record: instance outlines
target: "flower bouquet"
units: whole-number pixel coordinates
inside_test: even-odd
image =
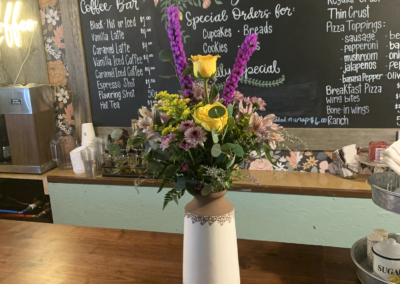
[[[164,208],[173,199],[176,203],[186,191],[195,196],[200,195],[205,196],[223,191],[233,186],[236,180],[247,179],[253,182],[257,181],[239,171],[238,166],[252,151],[261,157],[262,149],[270,161],[269,151],[276,148],[277,144],[293,138],[281,127],[273,122],[276,117],[272,114],[263,117],[258,114],[256,110],[265,111],[266,103],[261,98],[245,96],[236,90],[250,58],[257,46],[257,34],[252,34],[246,37],[240,48],[231,73],[228,78],[221,94],[216,87],[217,63],[219,55],[193,56],[187,60],[182,42],[178,7],[169,7],[167,11],[168,19],[168,34],[172,51],[171,55],[175,63],[177,76],[183,89],[180,95],[162,91],[156,96],[157,104],[150,110],[146,107],[139,108],[139,129],[129,143],[134,146],[142,144],[146,145],[145,157],[148,162],[148,167],[158,178],[163,180],[159,192],[168,184],[175,185],[165,196]],[[189,66],[188,61],[193,63]]]

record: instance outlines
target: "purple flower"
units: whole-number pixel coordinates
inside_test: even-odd
[[[188,170],[189,166],[190,165],[186,162],[182,164],[181,171],[183,172]]]
[[[201,145],[207,140],[206,135],[201,127],[197,126],[190,128],[189,129],[185,131],[185,136],[186,140],[196,146],[199,144]]]
[[[182,122],[178,128],[179,131],[185,131],[189,129],[190,128],[195,126],[195,124],[192,120],[189,120]]]
[[[192,89],[193,83],[192,79],[190,75],[183,76],[183,72],[188,66],[185,53],[183,46],[182,39],[182,34],[180,30],[179,8],[174,6],[170,6],[167,10],[168,24],[168,35],[170,39],[170,43],[172,52],[173,52],[174,60],[177,70],[177,72],[183,88],[185,97],[191,99],[191,103],[195,103],[195,100],[193,96],[193,91]]]
[[[173,142],[177,140],[176,138],[176,134],[172,133],[169,134],[163,137],[161,144],[162,149],[164,150],[168,148],[171,142]]]
[[[195,148],[195,144],[194,146],[193,144],[189,142],[186,139],[184,140],[180,143],[179,142],[179,147],[185,150],[185,151],[189,151],[190,148]]]
[[[249,34],[246,38],[238,52],[233,69],[227,80],[226,84],[224,88],[222,98],[225,99],[224,104],[226,106],[232,102],[233,96],[235,92],[241,77],[243,74],[249,60],[251,56],[257,47],[257,40],[258,38],[256,34]]]
[[[265,106],[267,105],[264,100],[263,100],[260,98],[256,97],[252,97],[251,100],[252,105],[253,103],[253,108],[256,109],[258,109],[262,111],[265,111]]]

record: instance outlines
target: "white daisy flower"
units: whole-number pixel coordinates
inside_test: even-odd
[[[60,114],[56,117],[60,120],[63,120],[63,116]]]
[[[59,21],[59,18],[57,14],[58,14],[57,10],[50,9],[48,14],[46,14],[47,23],[54,25],[52,26],[56,25],[57,21]]]
[[[63,89],[62,90],[61,88],[59,93],[57,93],[58,101],[60,101],[61,103],[61,101],[65,104],[66,104],[68,99],[69,99],[69,96],[67,91]]]

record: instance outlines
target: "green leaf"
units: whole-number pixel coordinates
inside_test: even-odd
[[[266,156],[271,163],[272,165],[277,166],[276,163],[273,162],[271,157],[270,154],[270,149],[267,147],[264,148],[264,149]]]
[[[160,116],[158,111],[156,111],[154,115],[154,124],[157,125],[161,126],[162,124]]]
[[[232,159],[226,164],[226,169],[228,169],[234,164],[236,157],[236,155],[234,155]]]
[[[215,106],[209,110],[208,115],[211,119],[212,118],[216,119],[222,117],[226,114],[226,108],[221,106]]]
[[[168,150],[162,150],[161,148],[157,148],[154,153],[155,160],[156,159],[166,161],[168,161],[171,156],[171,155]]]
[[[227,108],[228,112],[228,117],[232,117],[233,111],[233,105],[231,104],[229,104]]]
[[[169,62],[174,60],[172,51],[169,49],[164,49],[159,52],[159,59],[164,62]]]
[[[219,141],[218,135],[216,130],[215,129],[214,127],[212,130],[212,138],[214,143],[218,143]]]
[[[175,189],[170,190],[168,193],[167,192],[164,198],[163,211],[168,204],[170,202],[173,200],[173,197],[172,197],[175,193]]]
[[[163,174],[164,176],[171,177],[175,175],[177,171],[180,167],[180,165],[176,165],[172,164],[173,165],[168,165]]]
[[[147,155],[149,153],[153,150],[154,150],[154,151],[158,149],[159,147],[157,143],[153,141],[147,141],[145,145]]]
[[[233,117],[229,117],[227,121],[227,128],[228,130],[232,130],[234,126],[234,119]]]
[[[239,157],[243,157],[244,153],[244,151],[242,147],[240,145],[231,143],[227,143],[223,145],[222,144],[221,150],[222,148],[222,151],[226,152],[230,150]]]
[[[133,139],[128,139],[126,147],[126,152],[128,153],[131,149],[131,147],[133,143]]]
[[[132,144],[131,145],[135,147],[137,147],[144,143],[145,141],[144,137],[136,137],[132,140]]]
[[[190,179],[186,179],[186,188],[189,193],[194,196],[199,194],[199,192],[195,187],[197,183],[196,181]]]
[[[162,184],[160,186],[158,191],[157,192],[157,193],[161,192],[163,188],[164,188],[166,184],[165,180],[163,180]]]
[[[193,66],[191,66],[183,70],[183,76],[186,76],[193,73]]]
[[[201,195],[206,196],[212,193],[213,189],[213,186],[210,184],[208,184],[204,186],[201,190]]]
[[[139,129],[135,131],[134,135],[135,139],[137,137],[143,137],[143,139],[146,135],[143,131],[143,129]]]
[[[122,135],[123,131],[122,129],[118,129],[114,130],[111,134],[111,138],[116,139],[120,137]]]
[[[262,157],[260,149],[256,148],[258,149],[255,149],[256,152],[261,160],[262,160]]]
[[[222,5],[223,3],[223,2],[218,0],[214,0],[217,5]]]
[[[211,150],[211,153],[213,157],[217,157],[220,156],[221,152],[222,153],[220,144],[214,144]]]
[[[152,161],[148,163],[148,169],[153,172],[160,172],[164,169],[164,165],[161,163],[153,161]]]
[[[186,178],[182,177],[184,178],[179,178],[175,184],[174,183],[174,188],[178,188],[176,189],[181,190],[185,188],[186,186]]]
[[[172,197],[176,204],[179,205],[178,203],[178,199],[176,194],[171,194]]]
[[[173,77],[177,77],[174,75],[159,75],[160,78],[169,79]]]
[[[224,153],[220,153],[222,154],[216,158],[215,164],[221,163],[224,159],[226,155]]]
[[[121,149],[118,144],[114,143],[110,143],[108,146],[108,150],[111,155],[117,156],[121,154]]]
[[[216,83],[212,84],[210,93],[209,98],[210,103],[211,105],[214,101],[214,100],[218,94],[218,90],[215,84]]]

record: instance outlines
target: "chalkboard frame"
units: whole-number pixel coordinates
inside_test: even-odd
[[[69,1],[61,1],[61,15],[63,20],[64,30],[64,34],[70,78],[70,82],[73,89],[74,96],[73,100],[74,116],[76,123],[76,129],[80,136],[80,127],[82,123],[92,122],[86,63],[83,45],[83,41],[79,11],[79,0],[71,0]],[[395,140],[395,135],[398,128],[387,128],[383,129],[371,128],[333,129],[329,128],[286,128],[289,132],[300,137],[304,142],[288,146],[293,149],[302,150],[318,150],[331,151],[353,143],[366,149],[370,141],[382,140],[392,144]],[[99,135],[109,134],[115,128],[120,126],[113,127],[96,127],[97,133]]]

